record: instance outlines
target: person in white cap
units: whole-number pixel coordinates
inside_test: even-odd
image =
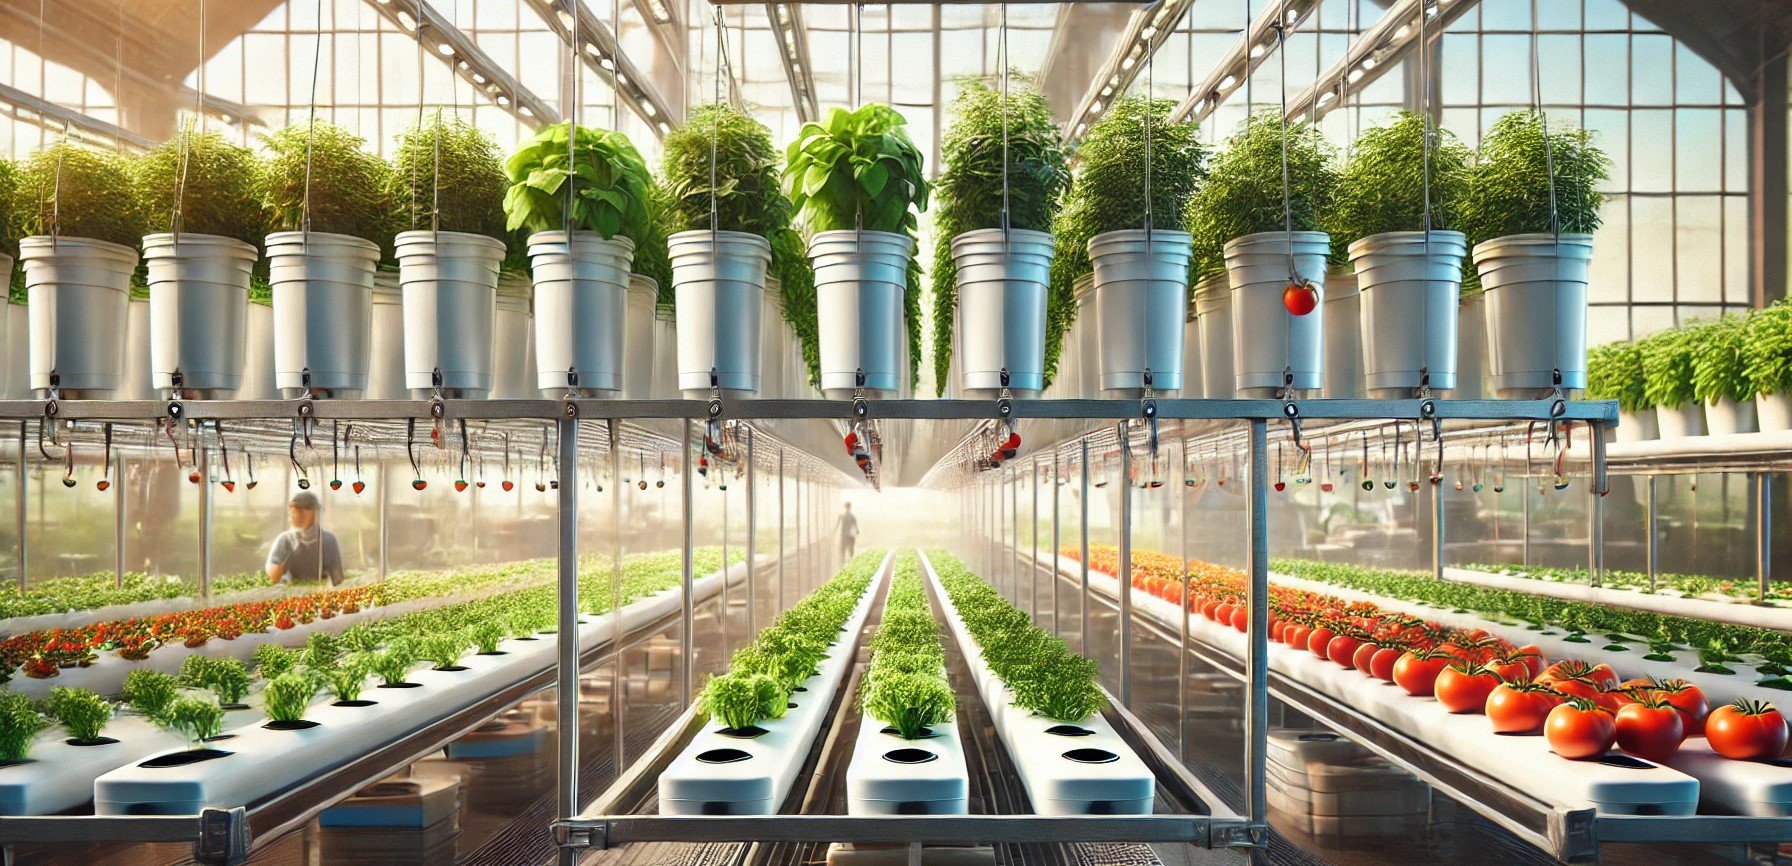
[[[314,492],[300,490],[290,499],[288,512],[291,529],[280,534],[273,543],[266,565],[266,573],[274,585],[294,580],[322,582],[327,579],[332,585],[340,584],[345,577],[337,538],[333,533],[322,530],[319,524],[320,501]]]

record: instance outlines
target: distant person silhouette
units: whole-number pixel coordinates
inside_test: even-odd
[[[850,502],[843,503],[844,510],[837,521],[837,529],[839,534],[842,562],[850,562],[855,554],[856,539],[859,532],[856,519],[852,511],[852,506]]]

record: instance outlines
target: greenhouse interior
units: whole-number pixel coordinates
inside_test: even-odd
[[[1792,554],[1792,372],[1792,0],[1174,0],[1028,3],[681,0],[0,0],[0,502],[0,865],[837,866],[1778,864],[1792,859]]]

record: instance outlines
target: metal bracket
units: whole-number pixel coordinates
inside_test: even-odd
[[[582,849],[605,850],[609,849],[607,825],[601,823],[588,827],[576,827],[557,823],[551,828],[556,846],[563,849]]]
[[[1599,858],[1600,846],[1596,830],[1598,817],[1594,809],[1559,809],[1547,815],[1547,836],[1556,857],[1564,863],[1595,863]]]
[[[1251,825],[1247,823],[1215,823],[1210,826],[1210,834],[1209,847],[1214,849],[1225,848],[1243,848],[1262,849],[1267,847],[1267,825]]]
[[[228,810],[209,808],[202,811],[199,817],[199,832],[193,847],[195,861],[204,866],[233,866],[246,862],[250,854],[251,842],[250,828],[245,807],[236,807]]]

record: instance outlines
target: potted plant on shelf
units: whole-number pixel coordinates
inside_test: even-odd
[[[1019,396],[1034,396],[1044,389],[1047,292],[1055,246],[1050,230],[1059,201],[1070,180],[1068,159],[1049,105],[1030,80],[1022,79],[1006,94],[979,81],[966,82],[952,104],[953,120],[940,143],[944,169],[933,192],[935,247],[933,262],[935,387],[943,393],[954,355],[961,360],[961,379],[966,396],[993,397],[1006,387]]]
[[[125,341],[132,277],[139,261],[137,245],[142,239],[143,218],[132,194],[128,165],[122,157],[64,141],[37,151],[21,165],[11,209],[29,303],[34,305],[30,317],[30,388],[38,392],[52,387],[54,376],[64,396],[109,397],[125,383]]]
[[[0,362],[4,362],[5,368],[0,374],[0,399],[22,399],[28,395],[29,377],[28,319],[24,286],[13,266],[18,254],[18,224],[14,217],[16,193],[19,177],[18,166],[11,160],[0,157],[0,272],[5,274],[6,303],[0,307]]]
[[[428,397],[439,391],[447,396],[483,398],[491,393],[495,374],[492,353],[495,310],[499,269],[506,253],[502,207],[508,182],[495,144],[486,133],[459,117],[445,121],[439,111],[433,121],[412,127],[400,135],[392,159],[393,196],[410,229],[397,235],[395,240],[404,317],[404,381],[413,396]]]
[[[789,226],[792,206],[779,187],[778,154],[764,125],[724,104],[700,105],[684,125],[665,136],[662,169],[669,200],[668,224],[678,338],[678,386],[689,397],[708,397],[713,373],[720,388],[739,394],[755,394],[761,388],[763,315],[767,271],[771,260],[770,235]]]
[[[1465,235],[1455,229],[1455,210],[1467,194],[1472,153],[1445,129],[1434,130],[1423,115],[1402,111],[1387,125],[1369,129],[1359,137],[1342,171],[1324,221],[1336,247],[1346,244],[1360,299],[1360,333],[1341,333],[1327,317],[1326,354],[1331,358],[1342,343],[1361,346],[1363,383],[1343,383],[1350,389],[1362,387],[1373,397],[1396,398],[1409,396],[1419,389],[1453,390],[1456,386],[1458,314],[1462,260],[1466,250]],[[1340,372],[1328,369],[1328,396]],[[1426,202],[1424,176],[1428,173],[1431,199]]]
[[[1557,388],[1579,390],[1586,386],[1586,296],[1594,230],[1600,225],[1600,182],[1608,178],[1611,161],[1592,142],[1591,132],[1554,123],[1546,136],[1544,118],[1529,110],[1505,114],[1483,137],[1477,164],[1459,218],[1471,246],[1477,281],[1484,292],[1490,378],[1497,397],[1529,397],[1553,392]]]
[[[594,397],[622,390],[626,296],[636,241],[650,230],[649,198],[652,179],[641,156],[622,133],[579,127],[575,136],[570,122],[548,126],[521,145],[504,166],[511,183],[504,201],[508,230],[526,229],[536,294],[534,319],[539,388],[554,397],[574,392]]]
[[[1745,347],[1748,375],[1756,388],[1757,421],[1760,431],[1771,432],[1792,430],[1792,304],[1783,299],[1749,315]]]
[[[328,123],[299,124],[273,133],[265,139],[268,155],[256,183],[272,229],[266,240],[272,299],[277,386],[288,396],[354,397],[364,393],[370,382],[373,274],[383,252],[391,249],[397,211],[391,197],[393,186],[389,165],[365,149],[363,138]]]
[[[1589,349],[1587,399],[1618,400],[1620,411],[1620,421],[1617,431],[1618,442],[1630,442],[1651,440],[1659,437],[1654,403],[1650,400],[1647,388],[1643,349],[1638,342],[1620,340]]]
[[[81,688],[53,687],[50,691],[48,702],[50,712],[69,734],[68,745],[83,747],[91,747],[117,743],[116,739],[102,736],[103,729],[112,718],[116,709],[112,703],[94,692]]]
[[[1146,389],[1173,396],[1183,388],[1183,356],[1191,234],[1187,232],[1188,202],[1206,178],[1208,148],[1198,140],[1195,123],[1170,123],[1171,101],[1129,97],[1117,101],[1106,116],[1091,126],[1077,153],[1081,165],[1071,196],[1082,199],[1092,234],[1087,244],[1097,308],[1100,390],[1111,396],[1136,396]],[[1150,162],[1146,162],[1148,130]]]
[[[819,326],[820,387],[829,398],[849,398],[859,386],[874,394],[892,395],[902,388],[901,345],[908,298],[918,210],[925,210],[930,188],[922,169],[922,155],[907,135],[905,117],[887,105],[871,103],[854,110],[832,109],[825,123],[807,122],[787,149],[783,178],[789,197],[810,237],[808,252],[813,264]]]
[[[1694,393],[1694,344],[1697,329],[1674,329],[1656,333],[1638,341],[1644,369],[1644,399],[1655,406],[1659,435],[1664,439],[1703,435],[1705,431],[1704,409]]]
[[[1758,388],[1751,378],[1747,355],[1748,326],[1745,316],[1731,315],[1722,317],[1698,328],[1698,338],[1691,343],[1694,397],[1704,405],[1708,433],[1716,435],[1756,432],[1755,399]]]
[[[252,183],[259,168],[254,153],[214,132],[196,134],[190,125],[182,134],[135,160],[134,191],[151,233],[142,238],[147,271],[151,386],[160,391],[178,391],[177,396],[211,398],[229,395],[243,384],[249,284],[259,253],[256,245],[265,233],[266,220]]]
[[[1044,361],[1044,381],[1048,387],[1061,382],[1060,395],[1071,398],[1099,397],[1099,372],[1087,377],[1082,373],[1098,360],[1097,353],[1083,351],[1084,344],[1093,344],[1097,325],[1093,308],[1093,276],[1086,243],[1098,230],[1082,192],[1073,179],[1053,219],[1054,252],[1050,268],[1047,304]]]
[[[1310,391],[1323,387],[1324,282],[1331,241],[1320,222],[1335,191],[1337,177],[1331,147],[1308,124],[1285,122],[1277,111],[1254,114],[1215,159],[1205,186],[1188,205],[1195,246],[1211,259],[1213,247],[1220,247],[1230,286],[1232,335],[1237,396],[1265,397],[1289,390]],[[1284,196],[1284,160],[1287,180]]]

